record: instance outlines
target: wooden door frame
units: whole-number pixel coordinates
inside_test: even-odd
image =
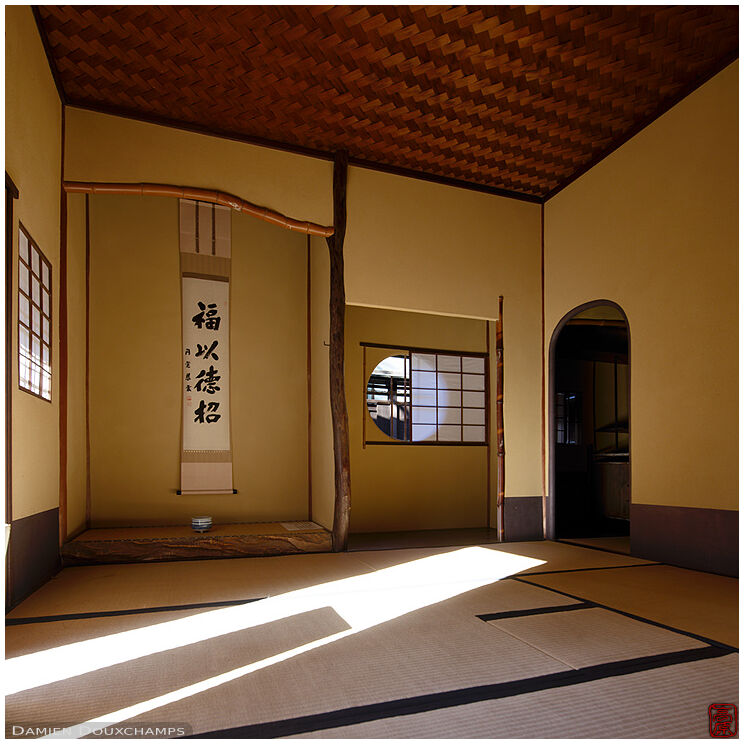
[[[554,329],[550,341],[548,355],[548,364],[549,374],[547,394],[548,398],[548,423],[547,427],[548,467],[545,525],[545,539],[556,540],[555,525],[555,434],[555,354],[557,342],[563,329],[570,320],[577,315],[589,309],[600,306],[609,306],[619,311],[625,323],[628,336],[628,373],[627,377],[629,456],[629,483],[632,505],[632,480],[630,447],[632,444],[631,425],[632,418],[631,411],[631,332],[628,318],[623,308],[616,302],[606,299],[598,299],[577,306],[564,315]]]

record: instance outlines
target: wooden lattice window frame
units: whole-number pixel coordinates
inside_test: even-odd
[[[19,223],[18,250],[18,388],[46,402],[52,401],[52,336],[53,332],[52,317],[53,297],[52,290],[53,284],[52,265],[23,225]]]
[[[366,435],[366,419],[369,413],[372,376],[365,373],[367,379],[365,387],[365,428],[364,445],[388,444],[416,446],[488,446],[490,434],[490,398],[489,353],[455,351],[409,347],[400,347],[361,343],[362,346],[383,348],[400,351],[404,361],[404,399],[397,404],[405,432],[400,439],[389,434],[386,441],[368,439]],[[434,410],[435,423],[422,424],[435,427],[434,439],[421,440],[414,437],[414,428],[418,425],[415,420],[414,409],[425,409]],[[460,387],[447,387],[446,392],[459,396],[459,405],[440,404],[439,391],[446,389],[439,387],[440,374],[460,375]],[[441,426],[450,426],[460,429],[460,440],[446,440],[440,437]],[[416,384],[414,377],[419,371],[434,376],[437,381],[434,386],[428,387]],[[440,421],[440,411],[450,410],[459,412],[459,422],[450,425]],[[434,405],[415,404],[416,391],[434,393]],[[439,369],[439,360],[443,357],[459,360],[459,370]],[[416,357],[430,357],[434,359],[433,368],[417,369]],[[476,427],[483,432],[483,440],[468,441],[464,433]],[[478,361],[482,366],[482,373],[465,370],[463,360]],[[467,411],[483,412],[482,420],[476,424],[466,423]],[[482,377],[482,384],[473,390],[463,381],[465,377]],[[482,395],[483,402],[474,405],[466,404],[464,399],[467,394]],[[392,404],[392,400],[387,401],[379,400],[380,404]]]

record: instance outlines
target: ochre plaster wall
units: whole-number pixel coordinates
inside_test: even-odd
[[[352,532],[479,527],[486,526],[487,500],[487,447],[467,446],[363,445],[365,416],[368,440],[391,441],[381,433],[366,412],[365,393],[367,375],[386,357],[401,352],[367,347],[365,372],[361,342],[400,345],[456,351],[486,351],[485,321],[347,306],[346,317],[346,391],[349,417],[352,499],[350,527]]]
[[[542,475],[540,471],[542,432],[541,401],[542,372],[540,350],[541,325],[540,238],[541,218],[539,205],[352,167],[349,174],[347,239],[345,245],[347,303],[393,309],[493,320],[498,319],[498,296],[504,296],[504,405],[506,464],[506,498],[542,495]],[[491,342],[496,341],[494,323]],[[388,342],[396,343],[394,333]]]
[[[330,263],[328,246],[323,238],[311,238],[311,343],[310,347],[311,361],[311,453],[312,519],[328,529],[332,528],[334,512],[335,486],[332,423],[330,406],[329,357],[329,329]]]
[[[6,6],[5,89],[5,168],[19,190],[20,198],[15,202],[13,234],[13,295],[12,376],[13,516],[15,520],[57,507],[59,503],[59,300],[61,125],[62,117],[61,104],[46,59],[30,7],[26,6]],[[17,338],[18,224],[20,220],[51,263],[53,280],[52,355],[52,399],[50,403],[18,389]]]
[[[69,107],[66,111],[66,179],[84,181],[144,182],[208,188],[227,192],[298,219],[308,220],[327,225],[332,223],[332,162],[187,131]]]
[[[505,297],[505,416],[507,451],[507,496],[536,496],[542,493],[541,472],[534,464],[541,457],[540,354],[540,207],[532,204],[353,167],[349,169],[348,204],[349,222],[345,246],[347,303],[496,320],[499,294]],[[332,224],[332,164],[328,161],[72,108],[68,109],[66,175],[71,180],[158,182],[209,187],[231,192],[294,217]],[[330,448],[329,410],[320,407],[321,389],[316,387],[314,413],[326,417],[319,452]],[[329,483],[324,475],[315,499],[323,499]]]
[[[219,522],[307,519],[306,238],[234,212],[232,216],[231,349],[232,428],[236,495],[179,496],[181,393],[181,330],[177,200],[152,197],[91,196],[91,334],[91,456],[92,524],[180,524],[196,513],[209,513]]]
[[[633,503],[737,510],[738,435],[737,424],[738,128],[738,62],[724,70],[547,203],[545,208],[546,356],[552,330],[565,314],[580,304],[600,298],[617,302],[628,315],[630,331],[631,386],[630,405],[632,496]]]

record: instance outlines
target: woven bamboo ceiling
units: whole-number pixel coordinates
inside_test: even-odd
[[[549,196],[738,56],[738,6],[217,6],[39,6],[36,15],[65,103],[320,153],[346,149],[352,161],[495,191],[504,190],[538,200]]]

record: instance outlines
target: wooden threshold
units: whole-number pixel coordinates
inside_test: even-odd
[[[252,557],[322,552],[332,551],[331,533],[318,525],[306,522],[216,524],[208,532],[196,533],[188,526],[94,528],[85,531],[62,547],[62,558],[65,566],[92,564],[173,561],[194,559]]]

